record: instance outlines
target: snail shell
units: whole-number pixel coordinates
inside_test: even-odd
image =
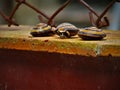
[[[57,29],[57,33],[60,37],[61,38],[70,38],[72,36],[78,35],[77,34],[79,30],[77,27],[69,23],[63,23],[59,25],[58,25],[56,29]]]
[[[101,30],[103,29],[99,29],[96,27],[90,27],[81,29],[80,30],[78,33],[78,36],[84,40],[100,40],[104,38],[105,36],[106,38],[106,34]]]
[[[38,24],[34,27],[33,28],[31,32],[30,33],[32,36],[37,37],[50,36],[54,35],[54,31],[53,33],[52,28],[51,26],[44,23],[40,23]]]

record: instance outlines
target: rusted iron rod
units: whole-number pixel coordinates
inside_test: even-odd
[[[105,18],[104,16],[104,21],[101,21],[101,20],[111,6],[107,7],[103,12],[103,13],[99,15],[100,14],[96,13],[94,9],[83,0],[77,0],[86,7],[88,8],[89,11],[90,9],[89,17],[90,15],[90,20],[93,26],[95,26],[99,28],[100,27],[108,26],[109,25],[109,21],[106,16]],[[97,16],[97,18],[96,22],[93,22],[93,18],[92,13]],[[112,4],[113,4],[113,3],[112,2]]]
[[[46,14],[39,10],[37,8],[25,1],[25,2],[22,3],[24,4],[36,11],[38,13],[45,17],[45,18],[49,20],[49,16],[46,15]]]
[[[65,8],[71,1],[72,0],[67,0],[62,6],[55,11],[55,13],[53,13],[53,14],[50,18],[48,22],[48,25],[51,25],[53,20],[57,14]]]
[[[88,4],[83,0],[77,0],[86,7],[89,9],[87,10],[89,10],[93,13],[98,17],[99,17],[99,14],[95,12],[95,10]]]
[[[109,3],[111,4],[108,4],[108,5],[102,13],[98,18],[96,21],[96,26],[99,27],[99,23],[104,16],[113,5],[116,1],[117,0],[114,0]],[[108,22],[108,19],[106,18],[103,19]]]
[[[0,10],[0,14],[4,19],[7,23],[8,21],[8,24],[12,24],[18,26],[18,25],[14,20],[10,20],[8,16],[6,15]]]
[[[96,26],[95,23],[92,12],[89,12],[90,21],[93,26]]]
[[[17,3],[16,7],[14,9],[11,14],[10,13],[9,19],[12,19],[15,13],[21,4],[22,3]]]
[[[32,5],[27,2],[25,1],[27,0],[15,0],[17,3],[16,7],[15,7],[10,15],[9,19],[11,20],[13,17],[15,13],[20,6],[20,5],[24,4],[29,7],[31,8],[38,13],[43,16],[47,19],[49,20],[49,17],[44,13],[38,9],[36,8]],[[11,26],[11,24],[10,22],[8,26]],[[39,17],[39,19],[40,19],[40,18]]]
[[[17,3],[16,7],[14,8],[9,17],[10,21],[12,19],[15,13],[22,3]],[[7,25],[10,26],[11,26],[11,24]]]

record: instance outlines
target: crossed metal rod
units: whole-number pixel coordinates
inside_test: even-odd
[[[47,19],[49,20],[49,17],[44,13],[32,5],[27,2],[25,1],[27,0],[14,0],[18,3],[17,4],[10,15],[9,19],[11,20],[13,17],[18,8],[23,4],[24,4],[32,9],[38,13],[43,16]],[[12,24],[7,25],[10,26]]]
[[[68,5],[72,0],[68,0],[62,5],[52,14],[47,23],[48,25],[56,27],[54,20],[55,17]],[[40,21],[44,22],[42,16],[40,15],[38,16]]]
[[[11,20],[13,17],[15,13],[22,3],[23,4],[24,4],[31,8],[35,11],[40,14],[39,17],[40,20],[43,21],[41,17],[41,15],[47,19],[48,19],[48,24],[52,24],[53,20],[54,17],[61,11],[69,4],[71,0],[68,0],[56,11],[55,12],[51,17],[48,16],[44,13],[32,5],[27,2],[25,1],[27,0],[16,0],[17,4],[10,15],[9,19]],[[12,23],[11,23],[7,26],[11,26]]]
[[[111,4],[108,4],[104,11],[103,11],[96,21],[96,26],[99,27],[100,27],[107,26],[103,24],[102,26],[99,25],[100,20],[104,17],[105,22],[108,23],[109,26],[109,22],[106,16],[105,18],[104,16],[113,5],[116,1],[117,0],[114,0],[109,3]]]
[[[11,13],[9,17],[7,16],[0,10],[0,14],[5,20],[6,21],[8,22],[8,26],[11,26],[12,24],[18,26],[17,22],[16,24],[15,21],[12,19],[15,13],[22,4],[24,4],[31,8],[35,11],[43,16],[47,19],[49,19],[49,17],[41,11],[36,8],[35,7],[24,0],[14,0],[18,3],[17,4]]]
[[[72,0],[67,0],[61,7],[56,10],[50,18],[47,24],[50,25],[52,25],[53,19],[54,19],[57,14],[58,16],[58,13],[64,9],[71,1]]]
[[[72,0],[67,0],[60,8],[55,11],[51,17],[48,16],[44,13],[32,5],[27,2],[25,1],[27,0],[15,0],[17,3],[15,7],[8,18],[7,14],[6,16],[0,9],[0,14],[5,20],[6,21],[8,22],[8,26],[11,26],[12,24],[18,26],[18,25],[13,19],[13,17],[15,13],[22,4],[24,4],[29,7],[35,11],[40,14],[39,17],[39,19],[43,21],[42,18],[42,16],[48,20],[47,24],[48,23],[50,25],[54,24],[53,23],[53,20],[57,14],[65,8],[71,1]],[[87,7],[90,12],[89,11],[90,20],[93,26],[95,26],[99,28],[106,26],[110,25],[109,24],[109,19],[108,21],[107,17],[104,17],[105,15],[115,2],[120,2],[120,0],[112,0],[105,9],[100,15],[88,4],[83,0],[77,0],[86,7]],[[95,20],[94,22],[93,13],[97,18],[96,22]],[[102,21],[102,17],[104,20],[105,21]]]
[[[90,11],[89,16],[90,16],[90,20],[93,26],[95,26],[99,28],[106,26],[110,25],[109,24],[109,19],[108,21],[107,17],[104,17],[105,15],[112,6],[116,1],[119,2],[120,2],[120,0],[113,0],[109,3],[111,4],[108,4],[108,5],[105,9],[100,15],[88,4],[83,0],[77,0],[82,4]],[[96,16],[97,16],[97,18],[96,22],[94,22],[93,17],[92,13],[93,14]],[[103,18],[104,18],[104,22],[100,20]]]
[[[0,10],[0,14],[4,19],[7,23],[8,21],[8,24],[12,24],[18,26],[18,25],[13,19],[9,19],[9,17],[4,13]]]

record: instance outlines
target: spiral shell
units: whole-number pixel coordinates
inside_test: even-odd
[[[103,29],[99,29],[95,27],[90,27],[81,29],[80,30],[78,33],[78,36],[84,40],[100,40],[104,38],[105,36],[106,38],[106,34],[101,30]]]
[[[54,31],[53,33],[52,28],[51,26],[44,23],[40,23],[36,25],[30,33],[32,36],[37,37],[49,36],[54,35]]]

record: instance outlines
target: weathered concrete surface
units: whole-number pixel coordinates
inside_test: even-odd
[[[0,26],[0,90],[120,90],[120,52],[120,35],[119,37],[120,32],[106,31],[107,35],[107,36],[104,40],[100,41],[85,41],[81,40],[78,36],[76,36],[70,39],[61,39],[60,40],[58,36],[48,37],[39,37],[35,38],[31,37],[30,33],[31,27],[27,26],[6,28],[5,26]]]
[[[80,38],[76,35],[76,36],[69,39],[61,39],[57,36],[45,37],[32,37],[30,34],[30,30],[31,32],[32,27],[28,26],[22,26],[16,27],[17,26],[7,27],[3,25],[1,26],[0,27],[0,48],[5,49],[11,49],[22,50],[39,51],[43,51],[52,52],[68,54],[88,56],[120,56],[120,31],[106,31],[108,30],[103,31],[107,34],[107,37],[103,39],[105,40],[95,41],[85,41]]]

